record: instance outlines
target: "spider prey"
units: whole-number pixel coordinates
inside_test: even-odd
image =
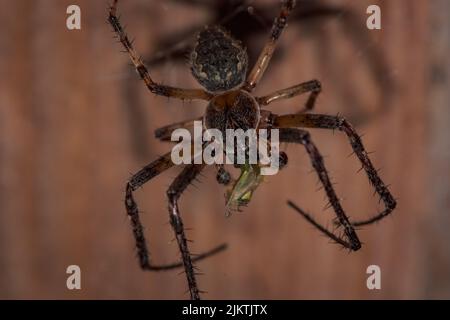
[[[341,230],[340,235],[328,230],[318,223],[307,213],[291,201],[287,201],[289,205],[323,233],[346,248],[356,251],[362,247],[354,227],[370,224],[383,218],[392,212],[396,205],[395,200],[373,166],[363,145],[360,138],[350,123],[344,117],[308,113],[314,106],[317,97],[321,90],[321,84],[316,80],[306,82],[259,97],[253,97],[252,92],[259,82],[268,66],[279,38],[287,24],[287,20],[295,5],[295,0],[283,0],[279,14],[275,19],[267,42],[256,63],[247,75],[248,60],[246,51],[238,41],[220,27],[207,27],[199,33],[196,43],[190,57],[192,74],[205,89],[183,89],[162,85],[154,82],[121,25],[117,15],[117,0],[115,0],[110,8],[108,20],[131,59],[138,73],[150,91],[158,95],[187,100],[198,99],[209,101],[203,119],[204,129],[215,128],[221,130],[237,128],[245,129],[256,128],[279,129],[279,141],[304,145],[336,216],[335,223]],[[125,206],[131,222],[141,268],[145,270],[166,270],[184,266],[191,299],[200,299],[193,263],[224,249],[224,245],[193,258],[189,251],[178,203],[180,196],[187,187],[199,174],[206,165],[202,164],[186,165],[167,190],[169,217],[182,257],[181,262],[165,265],[154,265],[150,260],[137,205],[132,193],[151,179],[174,165],[169,153],[146,166],[133,176],[126,184]],[[383,202],[385,209],[367,220],[357,221],[350,221],[344,211],[326,170],[323,159],[307,131],[299,128],[321,128],[341,131],[347,136],[354,152],[360,161],[371,183]],[[223,166],[218,166],[217,181],[223,184],[233,183],[232,188],[228,195],[228,201],[244,204],[250,200],[252,193],[260,181],[258,166],[241,165],[241,177],[234,181]],[[294,97],[304,93],[310,94],[304,107],[296,113],[287,115],[277,115],[261,108],[273,102]],[[178,123],[161,128],[156,131],[156,137],[166,141],[174,129],[192,127],[194,120]],[[286,153],[280,153],[280,164],[287,164]]]

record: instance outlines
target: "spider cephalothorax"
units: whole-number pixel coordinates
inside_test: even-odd
[[[235,90],[214,97],[208,104],[204,117],[204,125],[206,129],[220,129],[225,137],[226,134],[225,129],[241,129],[245,130],[257,128],[261,117],[259,104],[253,96],[244,90]]]
[[[217,26],[207,27],[198,34],[196,44],[193,49],[190,56],[191,71],[194,76],[202,86],[211,92],[220,92],[227,91],[239,86],[245,81],[248,64],[248,58],[246,50],[242,45],[240,41],[235,40],[228,32]]]
[[[318,223],[307,213],[291,201],[287,203],[319,230],[334,241],[351,250],[357,250],[362,247],[354,227],[370,224],[382,219],[393,211],[396,206],[395,200],[373,166],[359,136],[351,124],[344,117],[307,113],[313,109],[317,97],[321,90],[321,84],[316,80],[309,81],[259,97],[254,97],[252,92],[261,79],[273,55],[278,39],[286,25],[287,19],[295,5],[295,0],[283,0],[280,12],[274,21],[268,40],[251,72],[247,76],[247,55],[241,44],[220,28],[216,27],[209,27],[200,32],[197,43],[191,55],[191,67],[193,75],[207,89],[185,89],[166,86],[154,82],[123,29],[116,14],[117,0],[115,0],[110,10],[108,20],[131,59],[136,69],[150,91],[158,95],[182,99],[201,99],[209,102],[203,118],[180,122],[157,129],[155,133],[160,140],[168,140],[174,130],[181,128],[192,128],[196,120],[203,120],[204,129],[219,129],[222,133],[227,129],[249,129],[266,128],[279,131],[279,142],[292,143],[304,146],[336,216],[334,223],[339,234],[330,231]],[[183,192],[201,172],[207,164],[194,164],[186,165],[167,190],[169,217],[182,257],[182,262],[165,265],[155,265],[151,263],[137,205],[133,195],[134,191],[159,174],[174,166],[170,152],[146,166],[130,178],[126,185],[125,206],[131,222],[141,268],[145,270],[167,270],[184,266],[191,298],[200,299],[193,263],[224,249],[224,245],[192,258],[189,249],[178,204],[178,200]],[[361,221],[350,221],[345,212],[328,175],[323,158],[311,138],[309,132],[301,128],[316,128],[338,130],[346,135],[355,154],[358,158],[371,184],[384,203],[384,210],[369,218]],[[232,188],[226,193],[226,208],[239,207],[248,204],[254,191],[262,182],[261,171],[264,164],[259,158],[257,164],[245,163],[240,165],[241,175],[234,180],[222,165],[218,165],[216,178],[218,182],[225,185],[232,184]],[[293,114],[277,115],[261,108],[281,99],[288,99],[304,93],[309,93],[305,106]],[[282,151],[279,155],[280,169],[287,165],[289,157]],[[202,148],[207,148],[209,143],[205,143]]]

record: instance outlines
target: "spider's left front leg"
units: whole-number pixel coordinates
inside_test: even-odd
[[[344,132],[347,136],[354,152],[360,161],[364,169],[371,184],[384,203],[385,209],[372,217],[368,219],[360,221],[352,222],[352,225],[357,226],[365,225],[373,223],[382,219],[391,213],[396,208],[396,201],[390,192],[388,188],[381,179],[368,156],[368,154],[364,147],[360,137],[356,132],[352,125],[344,118],[340,116],[333,116],[318,114],[294,114],[278,116],[272,114],[271,119],[274,128],[290,128],[294,127],[315,128],[338,130]]]
[[[188,283],[190,295],[192,300],[200,300],[200,292],[197,285],[193,263],[188,247],[183,224],[178,205],[178,201],[182,193],[187,187],[197,176],[201,172],[205,165],[194,165],[187,165],[171,184],[167,192],[169,204],[169,212],[170,222],[175,234],[178,243],[179,249],[182,255],[182,259]]]

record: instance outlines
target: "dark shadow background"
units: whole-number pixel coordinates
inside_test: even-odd
[[[361,20],[360,30],[365,29],[366,7],[378,3],[382,9],[382,31],[362,32],[366,40],[358,43],[352,40],[352,32],[361,32],[356,28],[342,29],[343,18],[323,18],[299,25],[291,23],[281,40],[278,56],[255,92],[259,95],[315,78],[321,80],[324,88],[315,112],[333,114],[341,113],[354,121],[376,166],[398,200],[398,208],[391,217],[358,232],[365,246],[357,253],[349,253],[330,243],[285,204],[287,199],[292,199],[324,222],[331,222],[333,211],[323,209],[326,203],[303,148],[284,145],[290,160],[288,167],[276,176],[267,178],[246,210],[229,218],[224,217],[224,189],[215,183],[215,170],[207,169],[201,183],[188,189],[180,203],[194,251],[199,252],[225,241],[231,245],[226,252],[199,263],[204,275],[199,278],[200,288],[208,292],[204,298],[337,299],[369,299],[450,298],[450,215],[450,114],[449,110],[450,2],[443,0],[354,1],[325,1],[354,12]],[[172,147],[153,138],[153,131],[160,126],[202,114],[205,106],[202,102],[185,103],[153,96],[127,67],[128,59],[114,39],[106,22],[107,2],[76,0],[82,11],[82,31],[70,31],[65,28],[66,8],[75,1],[64,0],[16,1],[0,0],[0,192],[0,298],[100,298],[187,298],[185,277],[177,272],[147,273],[140,271],[135,256],[133,240],[123,205],[124,185],[131,174]],[[136,49],[146,55],[156,51],[159,40],[208,20],[211,13],[207,10],[170,1],[124,0],[120,8],[129,34],[136,38]],[[364,174],[357,172],[359,168],[345,137],[338,133],[312,130],[313,137],[323,154],[345,208],[351,216],[360,219],[380,208]],[[180,169],[175,167],[137,192],[154,260],[161,263],[178,259],[178,253],[168,221],[165,190]],[[151,68],[153,78],[174,86],[197,87],[186,65],[167,60]],[[66,287],[66,267],[72,264],[80,265],[82,272],[82,291],[69,291]],[[366,267],[372,264],[380,265],[382,272],[382,290],[369,291],[366,287]],[[370,66],[373,47],[379,51],[387,67],[384,76],[375,81]],[[286,114],[298,109],[304,98],[273,104],[270,110]],[[265,29],[261,25],[261,35],[250,38],[249,49],[256,51],[263,45]],[[266,0],[252,3],[256,9],[275,2]]]

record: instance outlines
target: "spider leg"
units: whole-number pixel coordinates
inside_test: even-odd
[[[324,163],[323,158],[313,142],[311,140],[309,132],[299,129],[294,129],[284,128],[279,130],[279,136],[280,142],[296,143],[301,144],[304,146],[311,159],[311,163],[317,174],[323,186],[330,203],[336,214],[337,218],[336,223],[340,226],[344,226],[344,233],[348,241],[345,240],[329,231],[318,223],[308,214],[290,201],[287,202],[291,207],[304,216],[308,221],[333,240],[347,248],[355,251],[361,249],[361,244],[355,231],[344,211],[342,207],[330,180]]]
[[[273,55],[278,40],[287,23],[287,19],[289,16],[295,5],[296,0],[283,0],[282,8],[277,18],[274,20],[269,40],[268,41],[262,51],[255,65],[251,71],[244,86],[244,89],[250,92],[254,89],[266,70]]]
[[[321,91],[321,83],[317,80],[312,80],[288,88],[276,91],[265,96],[256,98],[259,104],[263,106],[269,105],[269,104],[278,100],[285,99],[289,99],[294,97],[305,93],[309,93],[308,99],[304,107],[297,113],[302,113],[307,112],[313,109],[315,105],[316,100]]]
[[[184,266],[182,262],[178,262],[165,265],[155,265],[150,262],[150,257],[144,233],[144,229],[140,220],[138,208],[133,196],[134,191],[156,176],[168,169],[174,165],[172,161],[169,153],[168,153],[148,165],[132,176],[126,186],[125,206],[131,222],[140,265],[141,269],[153,271],[168,270]],[[195,257],[194,262],[204,258],[208,257],[225,249],[227,245],[221,245],[209,251]]]
[[[379,176],[377,171],[370,160],[361,140],[352,125],[344,118],[340,116],[333,116],[317,114],[292,114],[280,116],[273,115],[272,122],[275,128],[300,127],[332,129],[336,129],[344,132],[347,136],[354,152],[360,161],[367,175],[370,182],[381,199],[384,203],[385,209],[369,219],[360,221],[352,222],[352,225],[357,226],[365,225],[373,223],[382,219],[391,213],[396,208],[396,201],[385,184]]]
[[[197,286],[193,264],[193,260],[189,251],[183,225],[178,206],[178,201],[182,193],[201,171],[205,165],[188,165],[183,170],[176,178],[170,186],[167,193],[169,204],[169,210],[170,222],[174,231],[179,247],[179,249],[182,255],[182,259],[188,283],[190,295],[192,300],[200,300],[199,290]]]
[[[202,121],[204,117],[199,117],[199,118],[188,120],[183,121],[179,122],[159,128],[155,130],[155,137],[161,140],[162,141],[170,141],[171,139],[172,132],[176,130],[176,129],[183,128],[190,129],[194,127],[194,122],[197,121]]]
[[[108,20],[123,46],[128,53],[132,62],[141,78],[145,83],[147,87],[152,93],[163,96],[190,100],[194,99],[209,100],[212,98],[212,94],[200,89],[184,89],[167,86],[159,84],[153,81],[147,69],[139,55],[137,53],[122,26],[116,14],[117,10],[117,4],[118,0],[114,0],[109,12]]]

